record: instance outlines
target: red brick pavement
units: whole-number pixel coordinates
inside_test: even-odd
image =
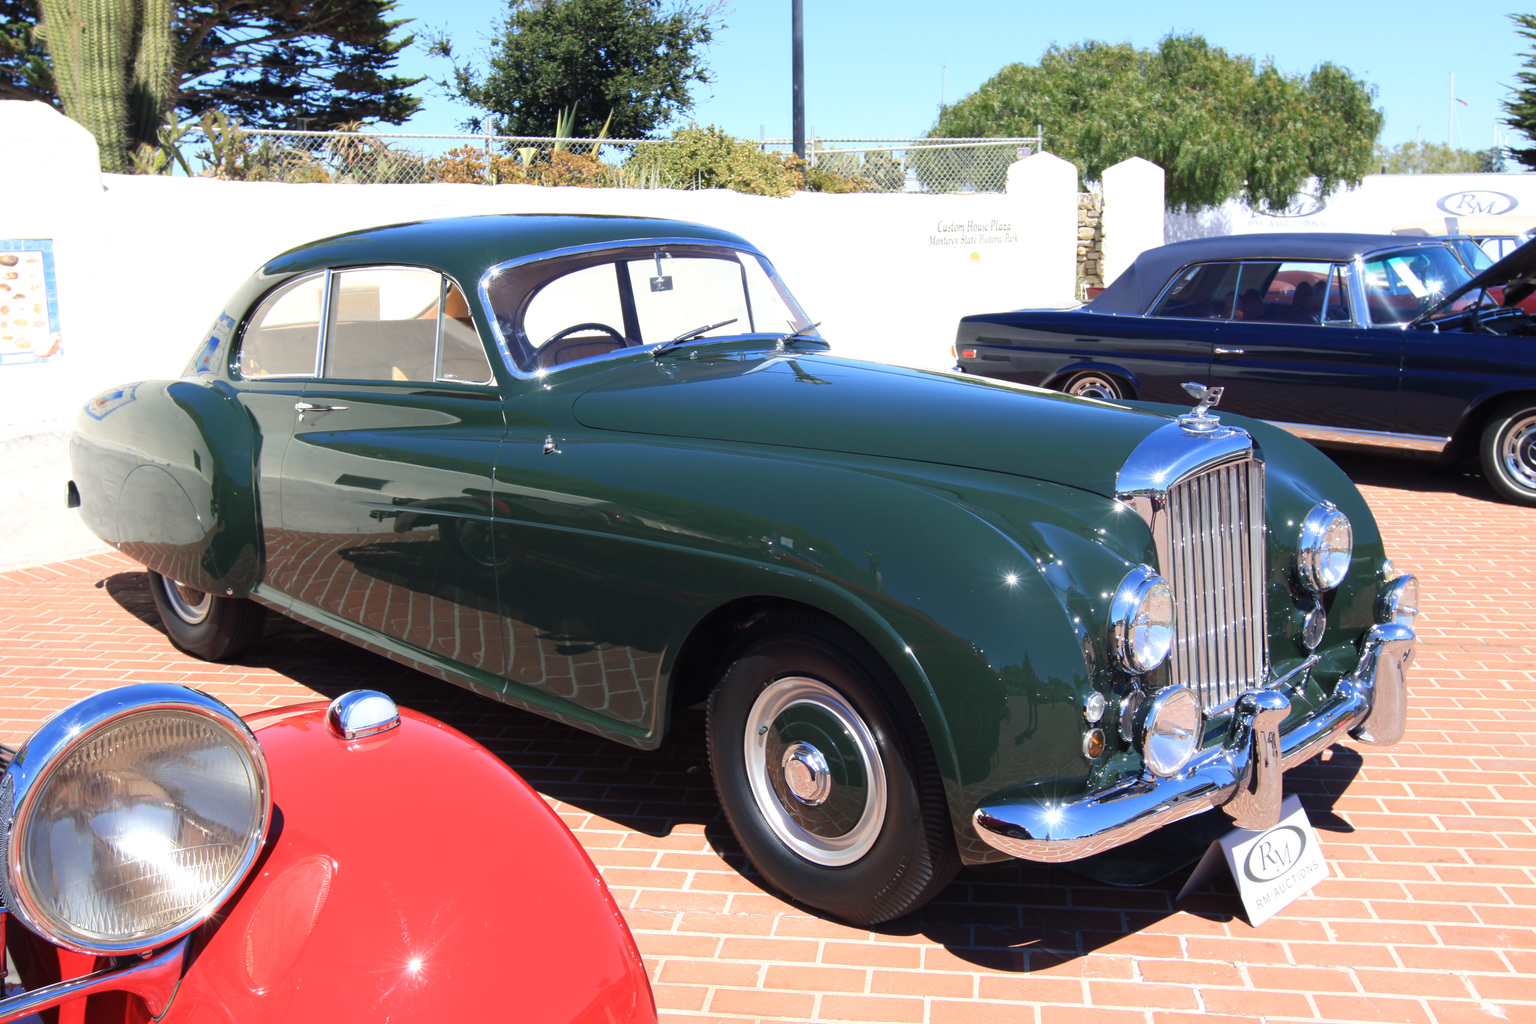
[[[1420,575],[1425,594],[1408,738],[1389,750],[1338,747],[1287,777],[1321,831],[1334,876],[1256,930],[1245,922],[1229,882],[1174,902],[1185,872],[1143,888],[1110,888],[1061,866],[1020,865],[966,873],[921,914],[873,930],[845,927],[808,913],[764,889],[726,829],[716,805],[697,728],[655,753],[638,753],[442,684],[288,620],[273,618],[265,642],[238,665],[208,665],[175,652],[158,629],[142,576],[128,559],[109,555],[0,575],[0,737],[14,745],[49,713],[98,688],[131,681],[168,680],[205,688],[244,712],[369,685],[462,728],[524,774],[571,825],[602,870],[637,934],[664,1019],[1177,1024],[1186,1021],[1536,1022],[1536,565],[1530,557],[1536,511],[1496,504],[1482,482],[1407,464],[1347,462],[1376,510],[1399,568]]]

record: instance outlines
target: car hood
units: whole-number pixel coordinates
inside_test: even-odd
[[[1423,322],[1447,308],[1462,296],[1478,290],[1497,287],[1505,288],[1504,306],[1515,306],[1536,291],[1536,240],[1524,244],[1505,257],[1444,296],[1415,319],[1414,323]]]
[[[917,370],[822,355],[732,355],[719,357],[636,362],[582,395],[575,404],[576,419],[594,429],[778,446],[916,461],[1002,472],[1068,485],[1112,497],[1119,468],[1144,437],[1168,422],[1166,416],[1125,406],[953,373]]]

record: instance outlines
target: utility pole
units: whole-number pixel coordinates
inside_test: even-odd
[[[802,160],[806,159],[805,133],[803,10],[803,0],[792,0],[792,66],[793,146],[795,155]]]

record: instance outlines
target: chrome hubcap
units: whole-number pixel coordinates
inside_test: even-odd
[[[201,624],[210,614],[213,598],[210,594],[165,577],[164,582],[164,592],[171,607],[179,619],[190,625]]]
[[[781,760],[786,785],[792,795],[803,803],[818,807],[825,802],[832,789],[830,773],[826,760],[817,748],[807,743],[796,742],[786,749]]]
[[[1503,436],[1500,453],[1501,462],[1509,479],[1524,489],[1536,491],[1536,415],[1530,415],[1514,423]]]
[[[1078,379],[1068,388],[1068,393],[1077,396],[1111,400],[1118,398],[1117,388],[1111,382],[1102,376],[1090,375]]]
[[[759,695],[748,714],[743,740],[748,781],[760,815],[775,835],[800,857],[823,866],[849,865],[866,855],[880,834],[886,813],[887,791],[883,764],[874,738],[865,722],[841,694],[826,684],[803,676],[775,680]]]

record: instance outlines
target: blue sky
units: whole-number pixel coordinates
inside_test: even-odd
[[[1008,63],[1036,61],[1047,46],[1097,39],[1149,48],[1170,31],[1197,33],[1231,53],[1270,59],[1286,73],[1304,73],[1325,60],[1339,64],[1378,88],[1376,103],[1387,114],[1381,142],[1447,141],[1451,75],[1456,85],[1455,145],[1477,150],[1493,144],[1503,101],[1515,83],[1525,45],[1506,16],[1515,5],[1474,0],[1449,2],[1240,4],[1186,0],[1176,5],[1104,0],[1094,3],[1025,3],[1018,0],[805,0],[807,124],[821,137],[912,137],[932,127],[943,89],[950,103],[967,94]],[[791,133],[790,0],[725,0],[722,27],[706,53],[715,82],[697,89],[693,118],[743,137],[786,137]],[[507,10],[505,0],[398,0],[399,16],[415,18],[414,30],[446,29],[462,55],[482,51]],[[425,109],[404,130],[451,133],[469,111],[424,82]],[[446,62],[427,57],[420,45],[400,62],[406,73],[446,77]]]

